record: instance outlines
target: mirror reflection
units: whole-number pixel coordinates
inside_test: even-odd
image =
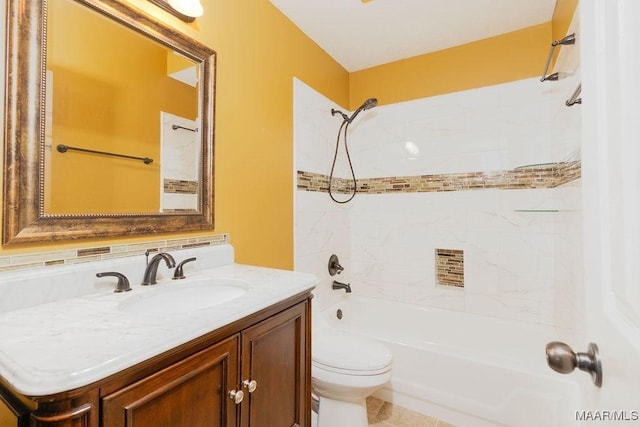
[[[200,103],[198,86],[199,64],[177,53],[168,47],[72,0],[49,0],[47,22],[45,134],[43,214],[51,215],[196,212],[199,208],[201,145],[199,114]]]

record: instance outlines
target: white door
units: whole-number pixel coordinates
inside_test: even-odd
[[[640,295],[640,0],[580,0],[580,10],[583,116],[583,137],[582,166],[584,210],[585,284],[585,342],[594,342],[599,346],[604,375],[602,388],[587,386],[587,409],[592,411],[593,425],[640,425]]]

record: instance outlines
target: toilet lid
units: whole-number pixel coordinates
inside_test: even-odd
[[[337,330],[328,329],[316,334],[313,339],[312,350],[313,364],[321,368],[342,372],[351,372],[362,375],[379,373],[388,371],[391,365],[392,357],[391,351],[384,345],[376,341]]]

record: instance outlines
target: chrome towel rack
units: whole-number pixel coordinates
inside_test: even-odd
[[[121,154],[107,152],[88,149],[76,147],[69,146],[62,144],[58,144],[56,148],[59,153],[64,153],[70,150],[73,151],[85,152],[95,154],[105,155],[110,156],[130,159],[143,161],[146,164],[151,164],[153,161],[153,159],[146,157],[139,157]]]
[[[557,72],[547,75],[548,71],[555,49],[559,45],[574,45],[576,40],[575,33],[573,33],[568,35],[562,39],[551,42],[551,47],[540,82],[549,81],[557,81],[559,77]]]
[[[565,102],[566,106],[572,106],[575,104],[580,104],[582,103],[582,99],[583,98],[579,97],[581,93],[581,82],[577,87],[576,89],[569,99]]]

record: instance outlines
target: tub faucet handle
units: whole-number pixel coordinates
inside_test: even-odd
[[[328,270],[331,276],[334,276],[335,274],[339,274],[345,269],[340,265],[339,260],[337,255],[334,254],[330,257],[328,265]]]

